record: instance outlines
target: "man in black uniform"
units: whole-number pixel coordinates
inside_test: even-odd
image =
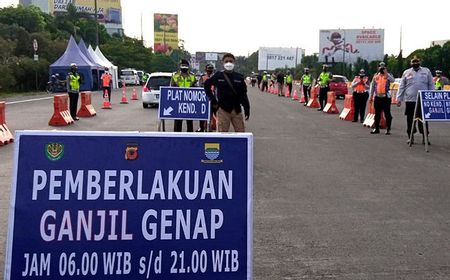
[[[222,60],[225,70],[223,71],[217,72],[210,78],[205,81],[204,87],[206,94],[210,100],[214,110],[217,110],[217,119],[218,123],[217,132],[228,132],[231,124],[233,125],[235,132],[245,132],[244,119],[242,115],[241,105],[244,109],[245,120],[248,120],[250,115],[250,106],[247,94],[247,87],[243,75],[233,71],[234,69],[235,58],[233,54],[228,53],[223,56]],[[211,85],[215,87],[217,91],[217,99],[214,95],[211,89]]]
[[[284,79],[285,77],[281,71],[279,71],[276,77],[278,89],[278,96],[283,96],[283,91]]]

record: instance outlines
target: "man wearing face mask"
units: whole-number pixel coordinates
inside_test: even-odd
[[[195,75],[189,72],[189,63],[186,59],[182,59],[180,63],[180,70],[172,75],[170,86],[175,87],[183,87],[183,88],[195,86],[196,82],[196,80]],[[181,132],[182,130],[182,120],[174,120],[174,132]],[[187,131],[189,132],[193,132],[193,121],[191,120],[186,120],[187,127]]]
[[[105,89],[108,94],[108,98],[110,103],[111,101],[111,91],[112,79],[112,75],[109,73],[108,68],[105,68],[105,72],[103,73],[101,77],[103,90],[103,99],[105,96]]]
[[[360,117],[360,121],[362,124],[364,120],[366,104],[369,96],[368,91],[370,86],[368,77],[365,74],[365,70],[361,69],[358,76],[355,77],[352,83],[353,93],[354,113],[354,117],[352,122],[358,122],[358,116]]]
[[[323,70],[320,74],[317,80],[320,87],[319,95],[319,99],[320,107],[317,111],[321,111],[324,109],[325,103],[327,99],[327,94],[329,90],[329,84],[332,78],[333,78],[332,74],[328,71],[328,65],[324,64],[323,66]]]
[[[420,58],[414,57],[411,61],[411,68],[405,70],[402,76],[401,81],[397,95],[397,106],[400,107],[403,100],[405,102],[405,113],[407,120],[407,134],[409,139],[412,132],[412,143],[414,143],[414,134],[416,131],[416,127],[412,128],[414,117],[414,113],[419,90],[434,90],[435,87],[432,75],[429,69],[425,67],[421,67],[421,63]],[[419,131],[422,135],[422,143],[425,144],[424,131],[422,122],[418,122]],[[421,117],[421,106],[417,106],[417,113],[416,117]],[[428,132],[428,123],[426,123]],[[407,143],[410,144],[408,139]]]
[[[214,67],[212,64],[208,63],[205,67],[205,72],[201,77],[199,81],[199,85],[200,87],[204,87],[205,82],[213,75]],[[207,130],[207,121],[203,121],[202,119],[199,124],[199,130],[198,128],[197,132],[206,132]],[[214,88],[212,88],[213,93],[214,92]],[[212,122],[213,118],[211,118],[211,120]],[[212,110],[211,113],[213,113]]]
[[[77,66],[75,63],[71,63],[71,71],[67,76],[67,89],[69,97],[69,102],[70,114],[72,118],[76,121],[80,119],[76,116],[77,110],[77,106],[79,97],[80,87],[82,83],[82,79],[78,72],[77,71]]]
[[[304,73],[301,78],[300,83],[302,87],[305,101],[304,106],[306,106],[308,102],[308,100],[310,96],[312,83],[313,83],[313,79],[311,74],[309,72],[309,68],[304,68]]]
[[[233,125],[235,132],[245,132],[244,119],[242,115],[242,106],[244,110],[245,120],[248,120],[250,115],[250,106],[247,94],[247,87],[243,75],[234,71],[235,58],[233,54],[228,53],[223,56],[222,60],[225,69],[224,71],[216,72],[210,79],[206,80],[204,87],[206,94],[211,101],[211,105],[217,109],[217,132],[228,132],[231,124]],[[213,85],[217,91],[217,98],[213,93],[211,89]]]
[[[370,95],[372,99],[374,95],[375,122],[374,124],[375,128],[369,133],[374,134],[380,134],[379,126],[380,128],[381,115],[384,111],[386,121],[386,125],[387,129],[385,134],[390,135],[392,119],[391,110],[390,84],[395,81],[394,77],[387,70],[384,62],[380,62],[379,65],[378,72],[374,76],[371,83],[370,90]]]

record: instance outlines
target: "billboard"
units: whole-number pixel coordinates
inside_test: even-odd
[[[158,53],[168,54],[169,55],[173,50],[178,49],[178,14],[164,14],[154,13],[154,51]]]
[[[355,63],[359,57],[370,62],[373,61],[382,60],[384,55],[384,29],[335,29],[333,30],[320,30],[319,43],[320,52],[319,53],[319,61],[329,63],[336,62]]]
[[[228,134],[210,133],[196,134],[192,133],[74,132],[16,131],[15,168],[12,190],[4,280],[28,279],[115,280],[138,280],[142,279],[163,280],[252,280],[253,213],[252,208],[253,142],[251,133]]]
[[[98,21],[104,23],[111,23],[120,24],[122,23],[121,6],[120,0],[97,0]],[[49,12],[50,14],[67,12],[67,7],[70,3],[74,4],[78,12],[82,12],[90,14],[95,14],[95,0],[48,0]]]
[[[298,48],[276,48],[260,47],[258,55],[258,70],[268,70],[272,71],[278,68],[293,68],[297,65],[301,63],[302,56],[304,55],[304,49]]]

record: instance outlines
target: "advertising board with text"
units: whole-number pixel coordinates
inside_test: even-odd
[[[97,0],[98,20],[100,22],[121,24],[122,22],[121,5],[120,0]],[[95,0],[49,0],[49,11],[51,14],[55,13],[67,12],[67,8],[69,4],[73,4],[76,8],[79,13],[95,14]]]
[[[18,131],[17,136],[14,176],[8,234],[5,279],[115,279],[128,280],[151,279],[155,280],[178,279],[236,279],[248,280],[252,278],[252,135],[248,133],[228,135],[218,134],[188,134],[93,132],[35,132]]]
[[[294,68],[301,63],[302,58],[304,54],[304,49],[298,48],[280,48],[260,47],[258,53],[258,70],[267,70],[271,71],[280,68]]]
[[[154,13],[154,52],[170,55],[172,51],[178,49],[178,14],[166,14]]]
[[[206,95],[204,88],[197,88],[193,87],[189,88],[171,87],[160,87],[159,119],[165,119],[198,120],[209,120],[210,116],[210,103],[209,99]]]

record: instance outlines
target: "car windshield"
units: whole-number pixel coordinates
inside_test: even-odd
[[[150,78],[147,83],[146,87],[151,89],[154,90],[159,90],[160,86],[170,86],[170,82],[171,78],[170,76],[156,76],[154,77],[150,77]]]
[[[133,71],[121,71],[121,75],[126,76],[133,76],[134,75]]]
[[[343,82],[347,82],[347,79],[344,77],[338,77],[334,76],[332,80],[334,82],[339,83]]]

